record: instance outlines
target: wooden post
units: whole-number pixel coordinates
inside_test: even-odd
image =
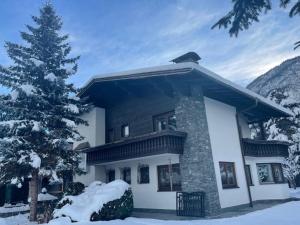
[[[263,122],[261,121],[259,122],[260,134],[261,140],[266,140],[266,135]]]
[[[38,194],[38,170],[34,169],[32,172],[32,177],[29,183],[29,192],[31,200],[30,203],[30,221],[36,221],[37,219],[37,212]]]

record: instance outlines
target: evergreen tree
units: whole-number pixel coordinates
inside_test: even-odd
[[[232,0],[233,5],[233,9],[231,10],[215,24],[212,27],[213,30],[216,27],[222,28],[220,27],[226,28],[230,27],[229,29],[229,33],[232,37],[232,35],[238,36],[239,32],[247,29],[251,26],[253,22],[259,22],[259,16],[263,13],[265,13],[272,9],[271,0]],[[289,16],[292,17],[300,14],[300,1],[296,1],[289,11]],[[291,0],[280,0],[280,8],[286,8],[291,4]],[[295,43],[295,49],[300,46],[300,41]]]
[[[279,89],[275,89],[268,94],[268,98],[293,112],[294,116],[287,118],[276,118],[270,119],[264,126],[269,140],[278,140],[287,141],[291,144],[289,148],[289,157],[285,161],[283,165],[284,173],[285,177],[290,181],[291,186],[295,187],[295,179],[298,174],[300,174],[300,159],[298,154],[300,150],[300,104],[298,94],[291,90],[287,88],[283,88]]]
[[[90,106],[75,96],[79,91],[66,81],[70,76],[76,73],[78,57],[68,57],[71,50],[70,44],[66,42],[69,36],[61,34],[62,22],[50,4],[46,4],[41,8],[39,17],[33,16],[34,26],[27,25],[28,32],[21,32],[21,36],[26,44],[22,45],[9,42],[6,43],[7,52],[13,63],[10,67],[0,66],[0,84],[10,89],[11,93],[0,97],[0,171],[0,182],[9,183],[20,185],[25,177],[31,177],[30,186],[30,220],[36,220],[36,210],[38,191],[38,180],[45,175],[55,178],[67,170],[77,174],[82,172],[79,168],[80,158],[78,154],[70,149],[70,142],[82,140],[82,138],[76,129],[77,124],[87,124],[79,116],[89,110]]]

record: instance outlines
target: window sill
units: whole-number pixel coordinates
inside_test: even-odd
[[[178,192],[183,190],[172,190],[174,191],[168,190],[157,190],[157,192]]]
[[[258,183],[261,185],[273,185],[276,184],[274,185],[279,184],[284,184],[287,182],[267,182],[265,183]]]
[[[235,186],[225,187],[223,185],[223,189],[234,189],[241,188],[239,186]]]

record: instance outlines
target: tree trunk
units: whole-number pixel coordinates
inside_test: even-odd
[[[30,221],[36,221],[37,219],[37,211],[38,193],[38,170],[34,169],[32,172],[32,177],[29,184],[29,191],[31,200],[30,205]]]

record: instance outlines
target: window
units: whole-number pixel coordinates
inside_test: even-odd
[[[140,165],[138,168],[138,183],[142,184],[146,184],[149,183],[149,166],[147,165]]]
[[[128,183],[129,184],[131,184],[131,168],[129,168],[125,167],[127,168],[122,168],[121,171],[121,179]]]
[[[130,133],[129,129],[129,125],[127,123],[126,125],[122,125],[121,130],[121,137],[129,137]]]
[[[254,185],[252,180],[251,169],[250,165],[246,165],[245,168],[246,176],[248,185],[251,186],[253,186]]]
[[[219,162],[221,177],[222,184],[223,188],[238,188],[237,183],[235,171],[235,167],[233,162]]]
[[[111,182],[115,180],[115,170],[108,170],[106,176],[107,174],[107,179],[106,177],[107,182]]]
[[[154,131],[172,130],[176,130],[176,119],[175,112],[173,111],[171,112],[169,112],[154,116],[153,119],[154,127]]]
[[[282,167],[280,163],[278,163],[274,164],[276,163],[272,164],[272,167],[274,179],[275,183],[283,183],[285,182],[283,174]]]
[[[108,132],[107,142],[109,143],[113,142],[115,138],[114,135],[114,129],[109,129]]]
[[[180,168],[179,164],[174,164],[170,165],[165,165],[157,166],[158,176],[158,191],[180,191],[181,189],[181,181]]]
[[[282,167],[280,163],[263,163],[261,164],[257,164],[257,168],[259,181],[261,184],[276,183],[284,183],[284,178],[283,176]]]

